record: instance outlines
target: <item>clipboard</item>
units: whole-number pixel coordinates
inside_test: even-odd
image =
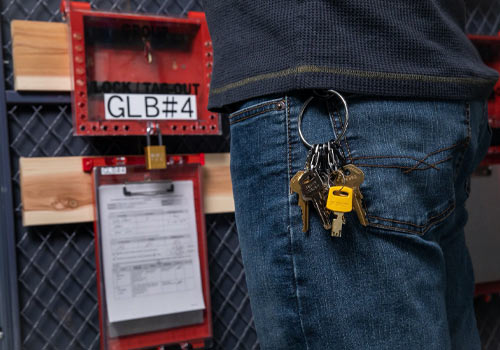
[[[201,167],[203,156],[169,156],[167,169],[147,170],[143,164],[143,157],[109,157],[84,159],[84,170],[92,171],[95,211],[95,243],[99,316],[101,336],[101,349],[110,350],[158,348],[167,345],[180,345],[187,348],[202,349],[211,346],[212,330],[211,307],[210,303],[206,230],[202,198]]]

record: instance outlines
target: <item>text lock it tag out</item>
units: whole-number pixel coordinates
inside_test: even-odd
[[[162,144],[162,140],[160,128],[157,125],[156,129],[158,132],[158,145],[151,146],[151,142],[150,135],[153,130],[154,133],[154,128],[149,126],[147,128],[147,145],[145,148],[145,153],[146,167],[148,170],[159,169],[166,169],[166,147]]]
[[[346,213],[352,211],[353,205],[353,189],[345,186],[332,186],[329,190],[326,207],[329,211],[338,212]]]

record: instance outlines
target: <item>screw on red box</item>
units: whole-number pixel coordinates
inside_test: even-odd
[[[202,134],[217,135],[221,133],[220,116],[207,110],[208,96],[213,60],[213,52],[204,12],[189,12],[187,18],[178,18],[93,11],[88,3],[62,0],[61,9],[68,21],[73,81],[73,114],[75,135],[145,135],[148,121],[158,123],[162,135],[198,135]]]

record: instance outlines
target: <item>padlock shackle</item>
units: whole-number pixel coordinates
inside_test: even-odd
[[[159,123],[156,123],[148,122],[146,131],[147,143],[148,146],[151,145],[150,135],[154,135],[155,131],[157,132],[158,138],[158,144],[161,145],[162,145],[162,137],[161,130],[159,126]]]

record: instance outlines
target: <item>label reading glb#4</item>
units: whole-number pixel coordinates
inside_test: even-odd
[[[198,120],[196,95],[162,94],[104,94],[105,110],[105,120],[188,120]]]

